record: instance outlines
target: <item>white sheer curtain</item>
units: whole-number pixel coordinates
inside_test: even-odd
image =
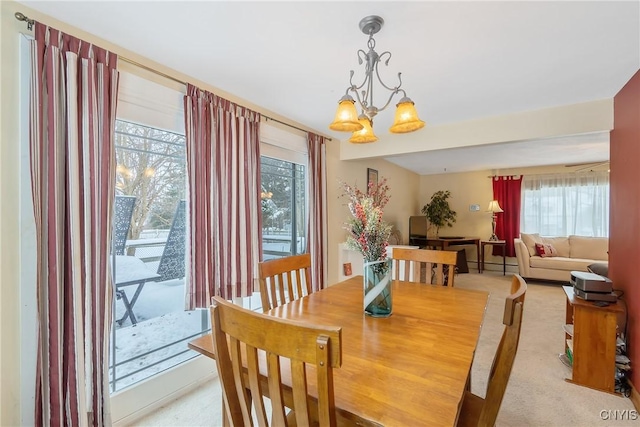
[[[607,237],[609,232],[609,172],[588,172],[584,173],[538,175],[524,176],[522,186],[521,232],[528,233],[538,233],[544,236],[561,236],[576,235],[602,237]]]

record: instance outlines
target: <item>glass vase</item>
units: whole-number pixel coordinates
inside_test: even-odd
[[[388,317],[392,314],[391,269],[392,259],[386,259],[382,261],[364,262],[363,274],[364,280],[364,308],[365,314],[374,317]]]

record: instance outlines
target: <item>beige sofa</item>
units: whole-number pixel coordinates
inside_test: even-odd
[[[570,282],[570,271],[587,271],[589,265],[595,263],[608,263],[608,238],[578,236],[574,235],[567,237],[542,237],[537,234],[521,234],[520,238],[514,239],[515,249],[520,275],[525,278]],[[557,252],[557,256],[542,257],[537,255],[535,243],[551,244]]]

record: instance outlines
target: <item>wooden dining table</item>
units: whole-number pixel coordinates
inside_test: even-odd
[[[393,312],[389,318],[372,318],[363,313],[363,277],[357,276],[268,311],[268,315],[316,324],[342,327],[342,366],[334,371],[335,404],[339,415],[354,420],[370,420],[386,426],[454,426],[457,421],[487,305],[489,293],[482,291],[397,281],[392,284]],[[188,347],[215,359],[211,334],[196,338]],[[316,388],[310,384],[310,392]]]

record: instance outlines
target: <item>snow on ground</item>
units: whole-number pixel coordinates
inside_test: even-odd
[[[131,325],[131,321],[128,317],[121,326],[115,323],[111,338],[112,345],[110,366],[113,366],[114,348],[115,342],[116,384],[114,392],[196,356],[196,352],[188,349],[187,344],[201,332],[210,329],[208,309],[185,311],[185,281],[181,279],[162,282],[149,282],[145,284],[133,309],[138,321],[136,325]],[[261,308],[259,292],[242,302],[245,307],[256,310]],[[118,320],[125,314],[123,301],[115,298],[115,315]],[[122,287],[131,301],[136,286]],[[110,381],[113,381],[113,371],[110,370]],[[160,349],[148,355],[143,354],[156,349]]]
[[[209,316],[207,310],[184,311],[185,294],[184,280],[172,280],[158,283],[150,282],[145,284],[133,309],[138,321],[136,325],[131,325],[131,321],[128,317],[120,327],[116,322],[112,331],[111,366],[113,366],[114,350],[115,343],[116,383],[115,389],[119,390],[128,385],[132,384],[173,366],[198,354],[188,349],[186,344],[202,331],[208,329]],[[120,319],[125,313],[123,301],[115,299],[115,318]],[[130,286],[123,289],[131,300],[136,286]],[[110,380],[113,381],[113,371],[110,371]],[[143,354],[156,349],[159,349],[147,355]],[[143,370],[126,377],[131,372]]]
[[[138,323],[132,325],[130,317],[120,324],[114,322],[111,338],[110,367],[110,380],[113,392],[142,380],[196,356],[196,352],[188,349],[187,343],[210,329],[209,320],[209,311],[205,309],[185,311],[185,279],[145,283],[133,308]],[[136,248],[135,256],[144,260],[156,260],[145,263],[150,271],[157,271],[163,246],[157,246]],[[252,297],[233,302],[242,304],[246,309],[261,310],[260,293],[255,293]],[[121,319],[125,313],[124,303],[121,299],[114,298],[114,319]],[[120,287],[131,301],[138,285]],[[147,238],[163,237],[157,233],[143,236]],[[277,250],[285,251],[285,246],[278,246]]]

